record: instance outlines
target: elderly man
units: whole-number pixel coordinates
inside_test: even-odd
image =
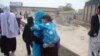
[[[1,52],[4,53],[5,56],[9,56],[9,52],[12,51],[12,54],[16,49],[16,37],[18,34],[18,30],[19,30],[17,22],[16,17],[14,13],[10,12],[10,8],[8,7],[4,7],[3,9],[3,13],[1,13],[0,18],[1,32],[1,42],[0,40],[1,44]]]

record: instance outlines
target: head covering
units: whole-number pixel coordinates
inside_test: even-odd
[[[28,17],[27,21],[27,25],[30,27],[34,24],[33,19],[33,17]]]
[[[9,6],[5,6],[3,9],[3,11],[7,13],[8,12],[10,12],[10,7]]]
[[[41,17],[45,15],[45,12],[42,10],[38,10],[37,12],[36,10],[34,22],[34,26],[33,27],[32,26],[33,30],[39,30],[39,27],[38,26],[40,25],[41,21],[40,22]],[[39,35],[39,32],[38,31],[35,31],[32,33],[37,36]]]
[[[35,17],[35,24],[37,24],[37,25],[41,23],[40,21],[41,17],[45,15],[45,12],[42,10],[38,10],[37,12],[36,10]]]

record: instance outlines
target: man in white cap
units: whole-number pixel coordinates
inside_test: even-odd
[[[9,56],[10,51],[12,51],[12,53],[15,52],[16,48],[16,37],[18,34],[18,30],[19,30],[17,22],[16,17],[14,13],[10,12],[10,8],[8,7],[4,7],[3,12],[4,13],[1,13],[0,17],[1,31],[1,42],[0,40],[1,44],[1,52],[4,53],[5,56]]]

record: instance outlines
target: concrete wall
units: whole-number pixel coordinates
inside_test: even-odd
[[[75,16],[75,11],[62,11],[64,12],[59,12],[59,16],[63,19],[68,19],[73,18],[74,14]]]
[[[56,17],[57,12],[57,8],[50,8],[38,7],[11,7],[13,12],[16,14],[20,14],[21,13],[23,17],[26,13],[29,15],[33,16],[34,18],[35,11],[39,10],[43,10],[47,13],[45,14],[48,14],[54,18]]]
[[[79,13],[76,13],[76,19],[82,21],[83,19],[83,12]]]
[[[69,22],[74,19],[82,20],[83,16],[83,12],[69,11],[58,11],[58,9],[56,8],[51,8],[37,7],[18,7],[14,6],[16,7],[11,7],[12,11],[16,14],[20,14],[21,12],[21,16],[26,16],[24,17],[25,19],[28,15],[30,15],[34,17],[35,11],[43,9],[41,10],[43,10],[47,13],[45,14],[49,14],[53,19],[57,19],[59,23],[60,21],[62,25],[63,24],[67,24],[65,23]],[[27,13],[27,16],[26,15]]]
[[[82,21],[83,19],[83,11],[79,12],[73,11],[60,11],[57,19],[56,19],[58,23],[65,25],[68,23],[69,23],[75,20],[79,20]]]

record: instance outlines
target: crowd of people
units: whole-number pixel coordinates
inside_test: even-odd
[[[39,10],[35,12],[35,15],[33,19],[33,16],[29,16],[27,19],[27,24],[25,24],[24,30],[22,36],[23,41],[26,43],[26,47],[27,53],[28,56],[58,56],[58,51],[60,42],[60,38],[57,33],[56,30],[56,26],[53,22],[52,18],[48,15],[46,14],[44,10]],[[0,47],[1,51],[4,55],[5,56],[14,56],[14,54],[16,50],[17,43],[15,42],[17,42],[16,39],[17,37],[20,33],[20,24],[21,18],[16,16],[13,12],[12,13],[10,8],[11,7],[7,6],[3,8],[3,10],[0,9],[0,35],[1,33],[0,38]],[[31,49],[32,47],[32,51]]]

